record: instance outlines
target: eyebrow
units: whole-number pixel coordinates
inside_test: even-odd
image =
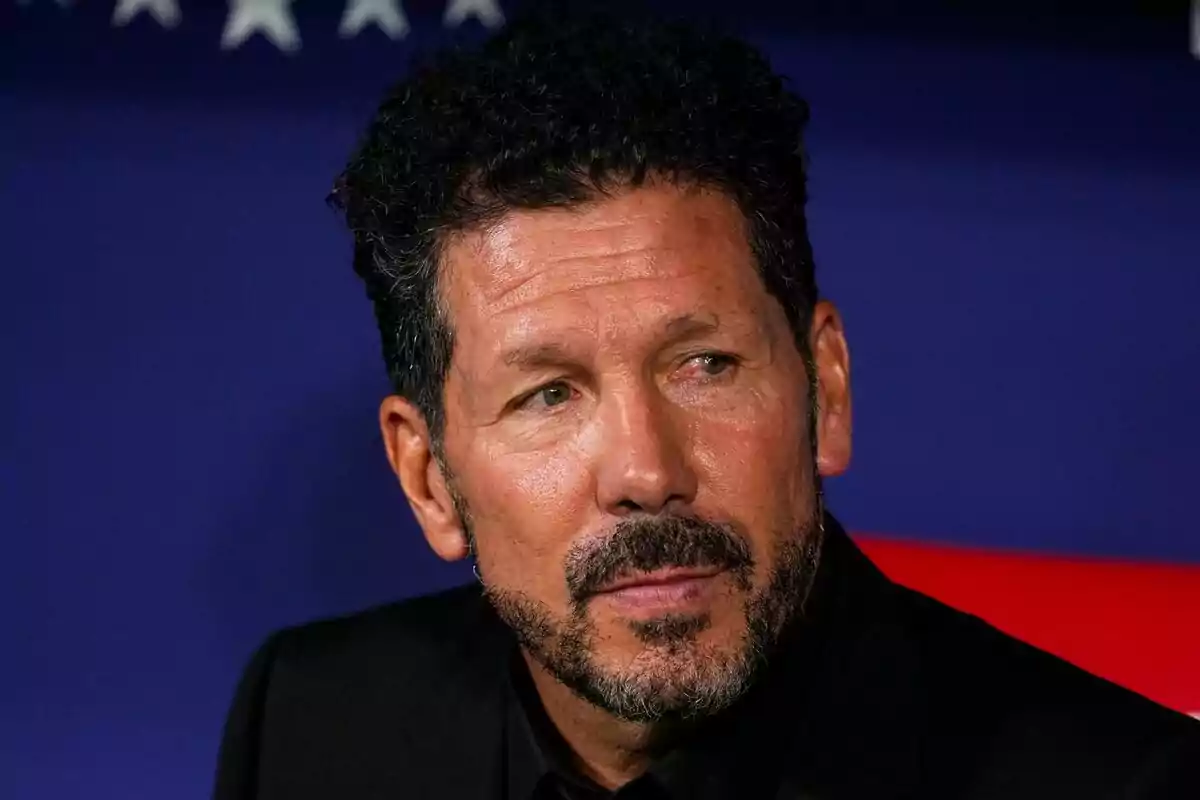
[[[531,369],[552,366],[564,366],[577,363],[577,359],[572,357],[562,345],[555,343],[519,346],[506,351],[502,356],[501,361],[507,366],[513,366],[526,369]]]
[[[719,318],[715,315],[698,316],[693,314],[684,314],[671,319],[664,328],[665,339],[661,346],[670,346],[690,339],[715,333],[720,330]]]
[[[578,365],[579,359],[571,353],[569,349],[559,342],[548,342],[536,344],[517,346],[507,350],[501,356],[501,362],[507,366],[530,370],[551,367],[569,367]],[[692,314],[683,314],[669,320],[664,327],[659,347],[666,348],[694,338],[712,334],[720,330],[719,319],[711,315],[699,316]]]

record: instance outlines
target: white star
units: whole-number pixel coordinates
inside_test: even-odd
[[[503,24],[505,19],[503,13],[498,4],[498,0],[449,0],[443,19],[444,25],[448,27],[456,27],[462,24],[468,16],[475,16],[485,27],[496,28]]]
[[[398,0],[348,0],[338,31],[344,39],[357,35],[367,24],[374,23],[392,39],[404,38],[410,30],[409,22]]]
[[[300,35],[289,7],[293,0],[230,0],[230,10],[221,39],[222,49],[236,49],[255,33],[260,33],[283,51],[293,52],[301,48]]]
[[[178,0],[118,0],[113,13],[112,22],[113,26],[125,26],[142,11],[148,11],[164,28],[174,28],[179,24],[181,16]]]

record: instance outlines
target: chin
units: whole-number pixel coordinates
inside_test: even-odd
[[[601,648],[595,653],[597,664],[606,664],[608,673],[634,680],[647,680],[660,684],[665,692],[673,684],[692,685],[718,674],[741,670],[741,664],[755,660],[756,654],[748,642],[744,625],[714,626],[710,615],[675,615],[623,623],[609,636],[600,635]]]
[[[746,649],[744,641],[706,641],[694,639],[689,641],[640,646],[636,653],[614,653],[602,660],[611,666],[606,669],[598,664],[587,680],[574,686],[586,699],[626,721],[646,724],[670,721],[701,719],[723,711],[738,700],[751,686],[759,661]]]

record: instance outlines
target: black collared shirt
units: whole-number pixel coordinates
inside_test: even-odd
[[[769,672],[735,707],[702,725],[674,750],[652,764],[645,774],[614,792],[599,786],[575,770],[569,748],[546,714],[523,659],[514,654],[507,703],[505,731],[506,800],[736,800],[768,800],[775,797],[786,766],[782,752],[796,726],[800,693],[816,642],[810,634],[798,647],[798,631],[785,638]]]
[[[668,770],[653,769],[615,792],[603,788],[574,769],[568,747],[545,713],[522,659],[518,656],[513,658],[512,674],[506,712],[506,764],[508,775],[506,800],[654,800],[671,800],[678,795],[671,793]]]

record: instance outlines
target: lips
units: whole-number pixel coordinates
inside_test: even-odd
[[[723,570],[718,567],[676,567],[644,572],[628,574],[607,583],[596,591],[596,595],[611,594],[631,589],[659,587],[667,587],[672,585],[714,577]]]

